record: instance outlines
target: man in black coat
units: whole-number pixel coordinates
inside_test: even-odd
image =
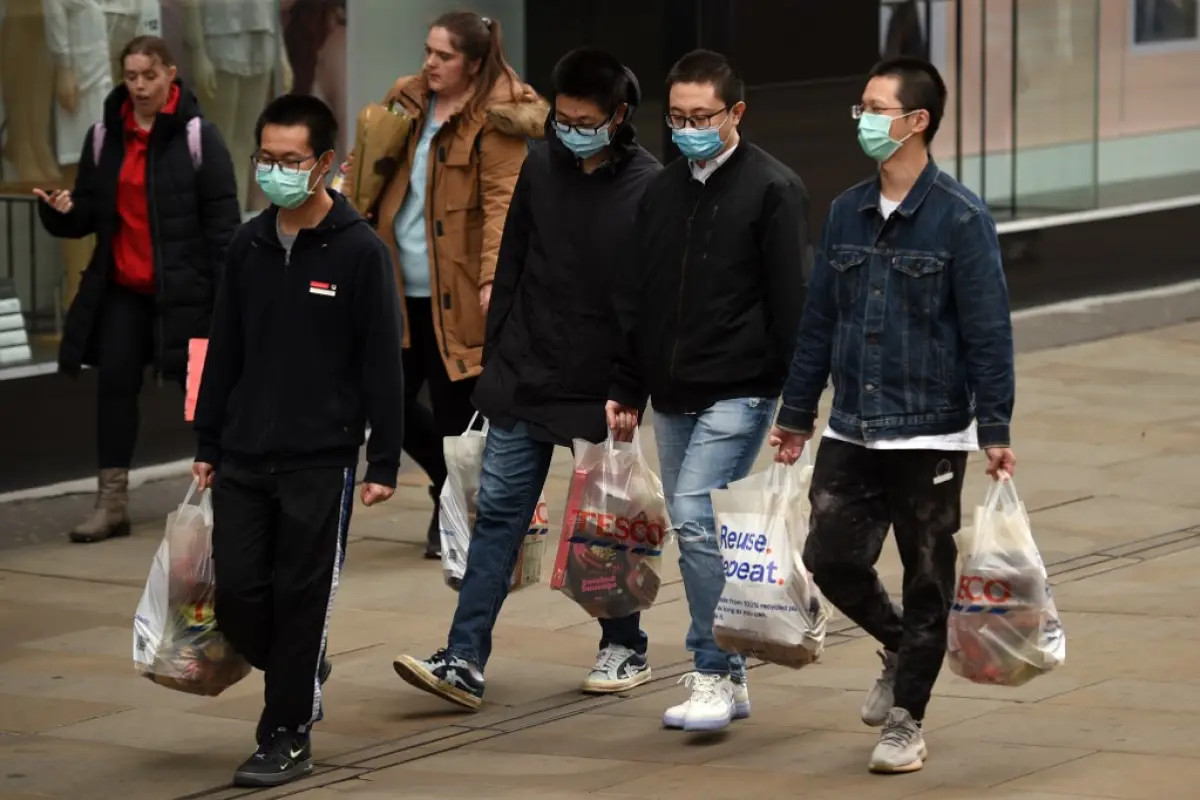
[[[397,673],[412,685],[473,710],[481,705],[492,631],[525,535],[547,475],[555,445],[570,446],[575,438],[601,443],[607,436],[605,409],[614,355],[621,336],[613,298],[619,266],[632,252],[636,209],[644,188],[661,169],[657,160],[638,145],[631,118],[641,96],[636,77],[610,54],[586,48],[567,53],[554,69],[555,109],[547,124],[547,140],[536,144],[522,167],[507,219],[488,314],[483,371],[472,400],[491,423],[484,454],[476,520],[457,608],[446,647],[423,661],[404,654],[393,662]],[[591,692],[618,692],[650,679],[645,640],[637,616],[602,621],[599,659],[582,687]]]

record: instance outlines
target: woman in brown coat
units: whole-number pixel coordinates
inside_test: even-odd
[[[512,194],[530,139],[541,137],[550,106],[522,81],[504,58],[500,22],[469,12],[445,13],[434,22],[426,39],[424,68],[420,74],[398,79],[383,104],[412,118],[405,154],[371,210],[379,234],[393,251],[405,309],[404,367],[406,388],[405,451],[427,472],[433,484],[434,512],[427,534],[426,557],[440,558],[437,499],[446,474],[441,438],[462,433],[475,413],[470,399],[481,368],[486,316],[501,237]],[[427,386],[432,413],[415,400],[422,386]]]

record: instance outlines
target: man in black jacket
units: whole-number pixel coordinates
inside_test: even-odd
[[[227,267],[219,290],[195,418],[198,446],[194,473],[203,488],[213,484],[216,612],[221,630],[252,665],[265,672],[265,706],[258,726],[258,751],[235,772],[235,785],[272,787],[311,772],[310,727],[322,717],[322,685],[331,667],[324,657],[331,611],[345,549],[359,451],[367,422],[371,427],[362,500],[368,506],[391,498],[396,482],[403,437],[402,319],[391,258],[384,244],[341,195],[325,190],[324,181],[334,161],[337,121],[327,105],[309,96],[283,95],[267,105],[257,124],[256,180],[273,205],[239,230],[230,247]]]
[[[556,445],[569,446],[577,438],[599,443],[607,437],[605,407],[613,357],[621,339],[613,298],[620,266],[632,253],[636,208],[644,188],[660,170],[659,162],[638,145],[631,119],[641,95],[635,76],[610,54],[585,48],[564,55],[554,70],[555,108],[544,141],[536,144],[522,167],[506,222],[487,321],[483,371],[473,398],[478,409],[490,419],[475,524],[457,608],[446,647],[423,661],[404,654],[393,662],[399,675],[414,686],[473,710],[481,705],[493,629]],[[618,692],[649,679],[645,638],[637,616],[603,621],[600,656],[583,689],[592,692]]]
[[[686,646],[695,655],[689,700],[666,711],[663,725],[688,730],[717,730],[750,713],[744,659],[717,647],[712,634],[714,612],[726,578],[714,525],[710,491],[747,476],[763,443],[785,378],[804,301],[803,262],[808,249],[806,190],[795,173],[739,135],[738,126],[746,109],[742,86],[723,55],[697,50],[683,57],[668,74],[669,109],[666,119],[683,157],[666,167],[646,190],[639,210],[637,252],[631,264],[633,274],[620,285],[630,293],[621,308],[629,356],[618,363],[608,406],[609,424],[621,430],[650,396],[655,411],[654,426],[663,483],[673,524],[679,532],[680,564],[692,620]]]

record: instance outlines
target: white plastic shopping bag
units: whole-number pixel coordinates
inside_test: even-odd
[[[632,442],[616,442],[611,435],[600,445],[580,439],[574,440],[574,468],[550,588],[563,592],[596,618],[620,618],[652,607],[661,584],[661,555],[672,532],[661,481],[649,465],[640,446],[640,438],[636,431]]]
[[[805,448],[800,461],[790,468],[780,464],[711,492],[726,582],[715,612],[713,630],[716,643],[723,649],[787,667],[800,668],[818,659],[823,652],[826,630],[832,612],[803,563],[802,555],[808,531],[808,492],[813,469],[809,447]]]
[[[468,549],[475,523],[478,493],[481,479],[483,455],[489,426],[486,418],[480,431],[473,427],[480,415],[476,412],[462,435],[446,437],[442,440],[448,476],[440,493],[439,527],[441,536],[443,573],[447,585],[458,592],[465,572]],[[547,507],[543,490],[527,530],[512,577],[511,591],[540,582],[549,526]]]
[[[959,561],[957,589],[949,620],[948,639],[948,663],[953,672],[975,683],[1011,686],[1019,686],[1063,663],[1066,652],[1066,636],[1054,601],[1047,573],[1034,539],[1029,518],[1010,477],[1005,476],[991,485],[982,506],[975,508],[974,526],[958,533]]]
[[[213,518],[210,492],[202,492],[198,506],[190,503],[198,487],[193,483],[178,509],[168,516],[165,536],[153,560],[145,588],[134,617],[133,660],[138,671],[158,684],[189,693],[216,696],[249,674],[251,667],[232,647],[216,627],[214,600],[215,592],[211,539]]]

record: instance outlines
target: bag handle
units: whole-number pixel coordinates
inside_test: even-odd
[[[480,418],[481,414],[477,409],[474,413],[466,428],[460,436],[465,438],[469,434],[473,432],[474,430],[476,420]],[[483,417],[483,424],[479,432],[486,437],[488,433],[490,426],[489,420],[485,417]]]
[[[1005,471],[1000,471],[985,495],[983,506],[988,511],[1007,508],[1016,509],[1020,508],[1020,501],[1011,475]]]
[[[198,481],[194,479],[190,485],[182,501],[179,506],[178,511],[181,512],[187,506],[192,505],[191,501],[199,491],[199,502],[195,505],[200,511],[207,525],[211,526],[213,520],[212,497],[212,489],[200,490]]]

